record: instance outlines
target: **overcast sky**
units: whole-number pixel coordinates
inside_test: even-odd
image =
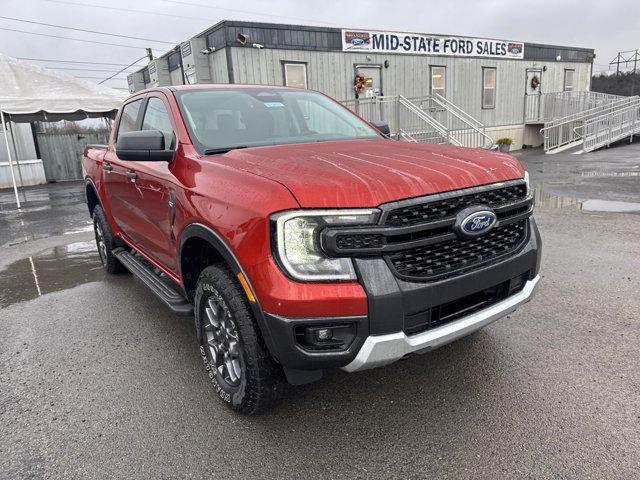
[[[618,51],[640,48],[640,2],[636,0],[614,0],[595,2],[568,0],[535,0],[519,1],[497,0],[443,0],[439,1],[413,0],[373,0],[354,2],[331,0],[312,1],[296,0],[243,0],[0,0],[0,16],[170,42],[163,43],[100,35],[19,22],[0,18],[0,52],[13,56],[61,60],[117,63],[125,65],[144,55],[144,46],[152,46],[156,54],[162,54],[174,44],[184,40],[223,19],[245,20],[367,28],[424,33],[452,34],[595,48],[597,56],[593,71],[604,71]],[[68,65],[37,62],[42,65],[106,70],[102,71],[64,70],[77,76],[94,77],[88,80],[98,82],[121,67],[105,65]],[[16,30],[124,45],[120,46],[84,43],[77,41],[26,34],[2,29]],[[106,84],[115,87],[126,87],[126,73]]]

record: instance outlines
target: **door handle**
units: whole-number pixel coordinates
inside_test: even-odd
[[[134,180],[137,178],[137,174],[134,172],[125,172],[126,176],[131,179]]]
[[[103,166],[102,164],[102,169],[108,172],[112,171],[113,169],[113,167],[112,166],[108,164],[104,164]]]

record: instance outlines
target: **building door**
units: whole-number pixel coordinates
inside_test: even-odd
[[[382,69],[380,65],[355,65],[355,75],[361,75],[365,78],[363,90],[358,93],[359,98],[368,98],[382,96],[382,78],[381,73]]]
[[[527,69],[526,72],[525,97],[525,122],[536,122],[541,121],[541,114],[543,113],[541,110],[542,74],[542,70],[538,69]]]

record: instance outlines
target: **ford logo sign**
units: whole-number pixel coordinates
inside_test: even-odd
[[[467,208],[461,211],[457,214],[454,229],[459,236],[465,238],[475,237],[486,233],[492,229],[497,223],[497,216],[493,210],[487,206],[480,205]]]

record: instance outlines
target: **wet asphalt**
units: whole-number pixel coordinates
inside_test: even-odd
[[[215,398],[200,361],[191,320],[173,316],[131,275],[108,276],[101,272],[90,232],[82,231],[87,219],[78,183],[39,188],[38,199],[51,195],[59,202],[54,209],[34,201],[33,212],[13,213],[0,191],[0,345],[0,478],[537,478],[638,478],[640,463],[640,213],[632,213],[640,200],[640,144],[580,156],[541,156],[536,152],[518,152],[538,188],[536,217],[544,239],[542,281],[536,298],[515,313],[473,335],[435,351],[380,369],[352,374],[329,372],[321,382],[292,390],[279,407],[259,417],[240,417],[231,412]],[[24,224],[6,226],[19,218]]]

